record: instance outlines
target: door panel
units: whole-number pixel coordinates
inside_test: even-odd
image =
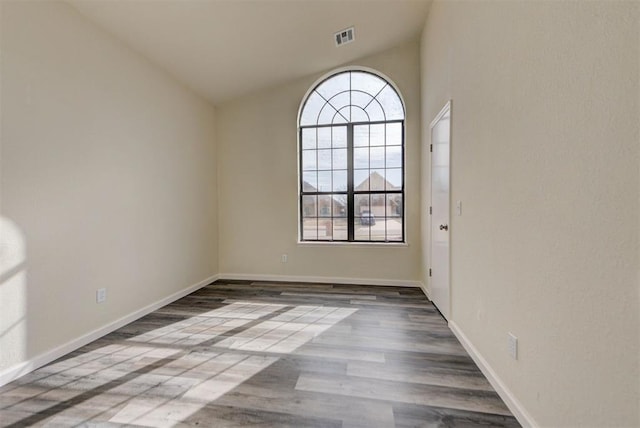
[[[450,280],[449,276],[450,268],[450,140],[451,119],[450,101],[432,122],[430,129],[432,150],[431,155],[431,205],[432,209],[431,222],[430,266],[431,270],[430,292],[432,301],[447,320],[450,315]]]

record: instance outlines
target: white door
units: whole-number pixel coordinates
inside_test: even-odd
[[[431,214],[430,276],[430,291],[432,300],[444,317],[448,320],[450,313],[450,282],[449,278],[450,266],[450,144],[451,118],[451,103],[449,101],[430,125],[431,175],[431,201],[430,210]]]

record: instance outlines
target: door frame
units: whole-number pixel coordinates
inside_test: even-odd
[[[432,150],[433,140],[433,128],[448,112],[449,116],[449,168],[448,172],[449,186],[449,190],[447,199],[448,209],[448,214],[447,223],[449,227],[449,241],[447,258],[448,260],[448,272],[447,276],[448,282],[447,286],[448,290],[448,303],[447,312],[448,318],[441,313],[448,322],[452,315],[451,292],[451,248],[452,244],[451,233],[452,229],[451,224],[451,167],[452,169],[451,156],[452,124],[452,99],[449,99],[431,122],[429,126],[429,198],[429,247],[428,268],[429,290],[431,295],[433,292],[432,287],[432,264],[433,256],[432,252],[433,246],[433,217],[432,213],[433,201],[433,154]]]

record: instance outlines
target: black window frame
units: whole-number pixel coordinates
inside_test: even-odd
[[[406,111],[399,92],[387,78],[371,71],[358,69],[349,69],[332,74],[315,85],[308,93],[304,100],[298,122],[298,154],[299,196],[298,200],[299,208],[299,242],[306,243],[320,242],[343,243],[406,244],[405,187],[405,129]],[[386,85],[377,93],[379,94],[388,86],[394,91],[402,107],[402,119],[369,121],[345,122],[309,125],[301,125],[302,113],[310,96],[325,82],[342,74],[354,72],[368,73],[384,81]],[[401,139],[400,143],[401,159],[401,184],[399,189],[370,190],[356,190],[354,180],[354,128],[360,126],[385,125],[385,138],[388,124],[401,124]],[[347,127],[347,191],[335,191],[332,187],[329,191],[305,190],[303,159],[303,133],[305,129],[336,128]],[[369,239],[356,239],[356,211],[355,200],[357,195],[382,195],[385,199],[385,227],[388,216],[387,209],[387,202],[389,195],[399,195],[402,201],[399,217],[402,223],[400,240],[396,239],[389,239],[385,228],[385,239],[372,239],[369,232]],[[305,217],[303,200],[305,196],[315,196],[318,202],[320,196],[332,196],[335,195],[345,195],[347,203],[347,239],[334,239],[333,232],[330,239],[319,239],[317,233],[315,239],[305,239],[304,232],[304,220],[311,217]],[[332,219],[345,217],[337,217],[333,215],[333,205],[334,201],[332,198],[332,208],[328,217],[320,215],[317,201],[316,204],[316,231],[320,228],[319,223],[320,219],[325,218]],[[332,133],[331,143],[333,148],[334,137]],[[316,166],[316,172],[326,171],[320,169]],[[339,115],[344,118],[338,111],[333,117]],[[351,88],[342,92],[352,92]],[[372,147],[387,147],[385,140],[385,145]],[[333,167],[327,171],[337,171]],[[385,165],[383,169],[387,170],[385,156]],[[383,115],[384,109],[381,104]],[[321,149],[315,148],[316,152]]]

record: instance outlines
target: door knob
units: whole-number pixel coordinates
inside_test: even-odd
[[[448,229],[448,225],[440,225],[439,228],[440,230],[444,230],[447,231]]]

